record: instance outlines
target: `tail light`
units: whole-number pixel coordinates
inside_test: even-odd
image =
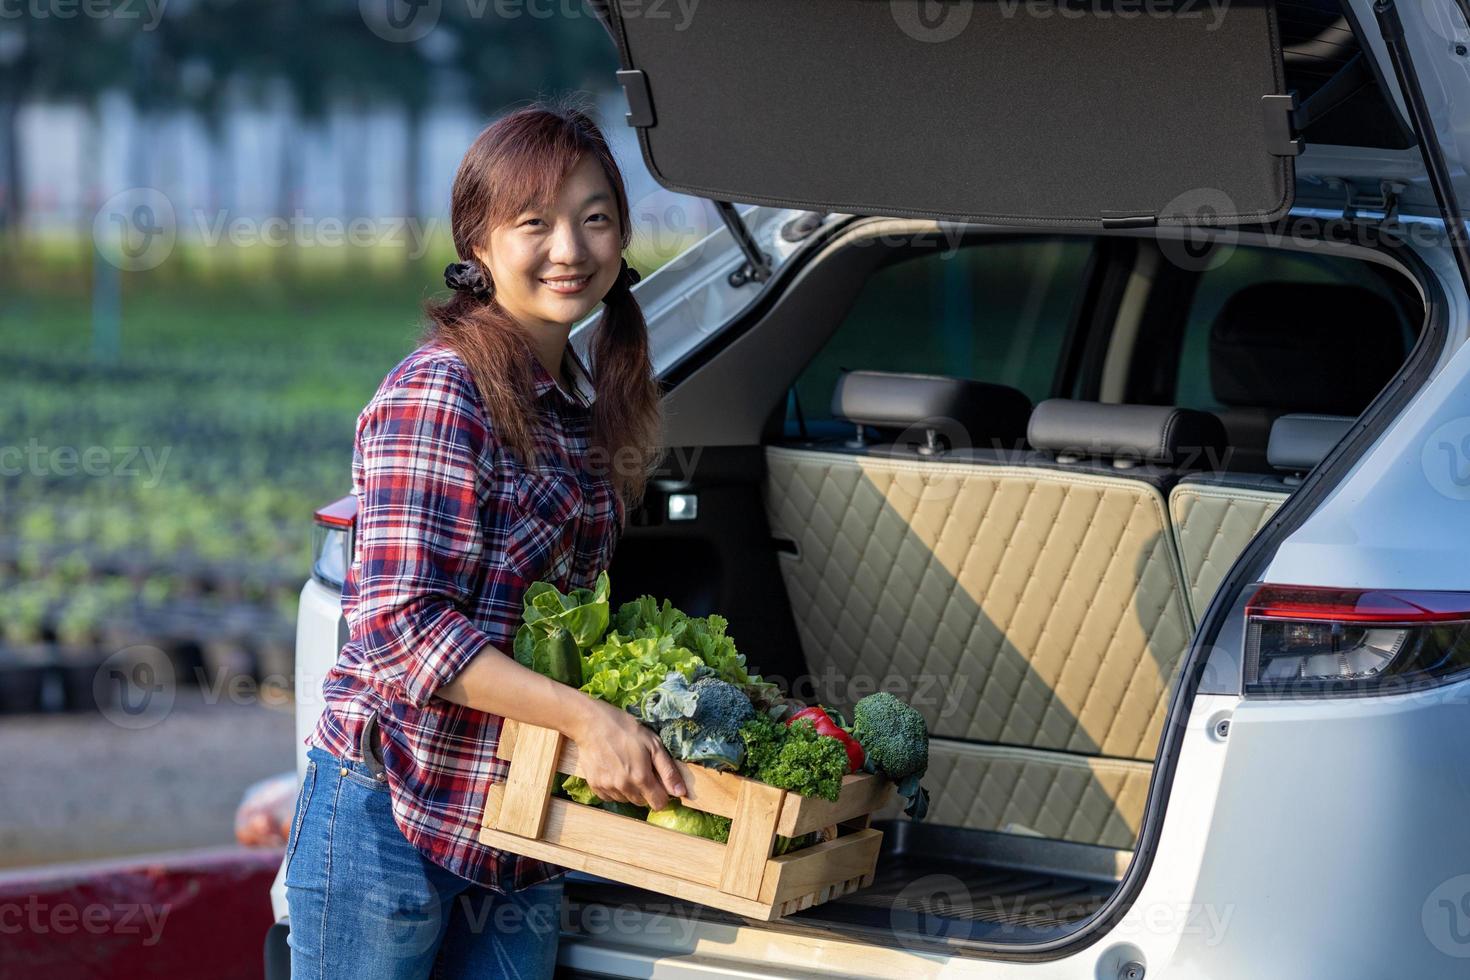
[[[1385,694],[1438,684],[1470,670],[1470,593],[1341,589],[1267,584],[1259,587],[1246,606],[1245,693],[1271,696]]]
[[[353,538],[357,507],[356,496],[348,495],[316,511],[314,515],[312,539],[313,566],[312,571],[313,578],[326,585],[340,589],[345,581],[346,573],[351,564],[354,543]]]

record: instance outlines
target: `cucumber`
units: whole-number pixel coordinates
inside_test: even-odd
[[[548,666],[547,675],[560,683],[579,688],[583,685],[582,672],[582,663],[580,649],[569,631],[561,626],[550,632],[547,642]]]
[[[549,634],[546,641],[547,663],[547,676],[556,681],[579,689],[582,684],[582,666],[580,650],[571,633],[566,628],[558,627]],[[552,793],[560,792],[565,776],[557,772],[552,781]]]

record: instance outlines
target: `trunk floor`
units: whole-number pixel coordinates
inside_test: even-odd
[[[885,855],[873,885],[848,896],[790,916],[791,920],[922,935],[930,938],[994,942],[1033,943],[1060,936],[1097,911],[1113,893],[1116,883],[1049,871],[965,861],[956,857],[940,858],[924,855]]]
[[[1103,906],[1117,887],[1117,874],[1128,852],[1051,840],[884,820],[873,825],[886,834],[874,884],[855,893],[769,923],[755,923],[761,927],[846,936],[861,940],[903,945],[905,935],[927,944],[944,941],[1031,944],[1064,936]],[[626,903],[706,920],[746,922],[736,916],[573,872],[568,893],[576,902],[617,904]]]

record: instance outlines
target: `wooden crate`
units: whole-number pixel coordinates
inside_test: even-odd
[[[551,783],[554,772],[584,776],[576,746],[555,730],[505,720],[497,754],[512,763],[505,784],[491,784],[479,839],[490,846],[752,918],[771,920],[871,885],[883,834],[868,827],[870,815],[891,799],[893,783],[872,774],[846,775],[837,802],[803,796],[730,773],[676,762],[687,791],[681,801],[691,807],[732,818],[728,844],[716,842],[551,795]],[[835,826],[835,839],[772,858],[775,834],[792,837]]]

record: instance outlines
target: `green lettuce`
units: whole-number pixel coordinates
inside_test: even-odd
[[[564,595],[551,582],[539,581],[531,585],[524,596],[522,622],[514,638],[513,651],[516,661],[542,674],[549,674],[548,646],[552,633],[559,628],[567,629],[583,654],[585,677],[586,669],[585,657],[587,649],[600,641],[608,627],[610,619],[609,593],[611,588],[606,570],[599,574],[592,589],[577,588]]]
[[[670,671],[677,671],[692,682],[700,665],[710,668],[717,678],[739,686],[761,689],[770,686],[758,676],[747,673],[745,657],[737,651],[734,640],[725,633],[729,622],[717,614],[693,618],[674,607],[671,602],[646,595],[622,604],[612,621],[612,631],[584,657],[583,692],[627,710],[641,703],[643,696],[664,682]]]

